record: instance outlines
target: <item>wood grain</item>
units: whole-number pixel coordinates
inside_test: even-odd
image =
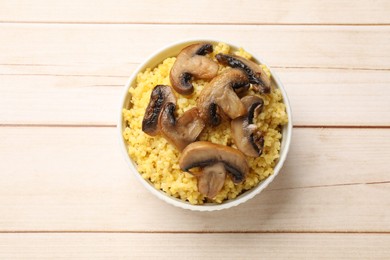
[[[119,151],[116,129],[111,128],[11,127],[1,127],[0,132],[0,151],[2,180],[0,184],[0,231],[151,231],[170,232],[175,231],[198,232],[303,232],[390,232],[390,180],[388,175],[387,152],[390,148],[390,131],[386,129],[295,129],[291,152],[281,175],[260,195],[241,206],[224,211],[209,213],[193,212],[176,208],[165,203],[152,196],[130,173]]]
[[[273,67],[310,67],[337,68],[390,69],[390,26],[270,26],[180,25],[77,25],[55,24],[0,24],[0,39],[5,39],[0,46],[0,64],[27,64],[71,66],[78,66],[81,73],[84,67],[105,65],[118,67],[118,64],[133,63],[140,63],[149,55],[167,44],[188,38],[210,38],[233,43],[244,47],[249,51],[262,57],[267,64]]]
[[[201,0],[182,3],[173,0],[163,1],[151,0],[139,2],[121,0],[113,2],[108,0],[94,1],[63,1],[55,0],[49,2],[42,0],[32,2],[27,0],[7,0],[2,2],[0,12],[1,22],[44,22],[77,23],[184,23],[207,24],[211,23],[224,24],[342,24],[390,24],[388,13],[390,6],[388,1],[382,0],[368,1],[360,0],[350,1],[346,0],[318,1],[303,0],[291,1],[284,0],[280,1],[255,1],[251,0],[235,1],[227,1],[217,0],[211,1]]]
[[[60,234],[0,234],[0,258],[5,259],[51,259],[56,258],[72,259],[76,258],[89,259],[150,259],[154,258],[163,259],[217,259],[287,259],[366,259],[388,259],[390,252],[388,245],[390,241],[390,235],[380,234],[61,234]]]
[[[24,124],[63,125],[115,125],[118,119],[121,96],[124,90],[124,85],[128,77],[122,68],[121,76],[115,74],[107,65],[106,74],[98,75],[104,70],[104,66],[98,65],[95,72],[90,65],[91,70],[84,75],[75,75],[77,67],[35,66],[3,66],[0,70],[5,71],[7,75],[0,75],[0,124]],[[293,121],[295,126],[390,126],[390,71],[350,70],[336,69],[332,70],[324,69],[292,69],[276,68],[275,71],[281,79],[288,93],[293,112]],[[129,68],[128,76],[135,68],[136,64],[124,66]]]

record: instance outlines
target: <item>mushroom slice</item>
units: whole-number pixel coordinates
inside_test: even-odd
[[[162,134],[170,143],[177,147],[180,151],[184,149],[187,145],[195,141],[204,128],[205,124],[198,114],[198,110],[196,107],[188,110],[183,114],[180,118],[176,119],[175,114],[176,104],[169,102],[164,106],[160,115],[159,122],[159,127]]]
[[[260,97],[254,96],[247,96],[241,99],[242,103],[246,106],[248,113],[244,116],[242,116],[231,121],[231,126],[232,134],[234,142],[240,151],[249,156],[256,157],[261,156],[264,144],[264,139],[259,130],[258,132],[257,126],[253,123],[253,119],[260,113],[263,107],[264,102]]]
[[[223,163],[219,161],[219,163],[214,164],[203,168],[202,173],[198,178],[198,189],[201,194],[203,194],[209,198],[214,198],[222,188],[224,184],[226,176],[226,170]]]
[[[219,68],[218,63],[207,57],[205,55],[212,52],[213,48],[212,44],[208,43],[196,43],[198,44],[193,44],[185,48],[181,51],[177,57],[175,62],[172,67],[170,73],[170,80],[173,88],[179,93],[183,95],[190,95],[193,91],[193,87],[190,81],[193,77],[201,79],[210,79],[214,78],[217,74]]]
[[[221,114],[233,119],[246,114],[246,108],[242,103],[236,92],[249,87],[249,80],[245,73],[237,69],[228,69],[213,79],[201,92],[197,102],[201,117],[208,123],[215,126],[221,122]]]
[[[198,141],[190,144],[184,149],[179,160],[179,164],[180,168],[184,171],[188,171],[193,168],[198,167],[204,168],[220,163],[222,163],[225,169],[231,177],[234,183],[238,183],[242,182],[245,178],[249,171],[249,167],[245,157],[241,152],[236,149],[226,146],[205,141]]]
[[[269,78],[261,67],[261,66],[256,63],[252,61],[236,55],[228,55],[219,53],[215,57],[221,64],[229,66],[233,68],[237,68],[243,70],[248,76],[250,83],[252,83],[254,88],[258,91],[262,93],[270,93],[271,87],[271,82]]]
[[[176,98],[172,91],[171,87],[164,85],[156,85],[152,91],[151,94],[149,103],[146,109],[142,123],[142,130],[149,135],[154,136],[159,133],[158,123],[158,119],[162,109],[167,102],[176,103]]]

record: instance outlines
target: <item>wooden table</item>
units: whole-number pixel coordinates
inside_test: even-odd
[[[55,258],[114,259],[129,257],[135,259],[265,259],[275,258],[288,259],[342,259],[390,259],[390,2],[385,0],[293,1],[158,1],[109,1],[56,1],[0,0],[0,259],[26,258],[31,259]],[[130,173],[120,151],[115,127],[124,83],[143,59],[163,45],[189,37],[215,38],[236,43],[260,55],[278,74],[284,83],[292,104],[294,123],[293,141],[286,165],[280,175],[264,192],[243,205],[224,211],[209,213],[193,212],[168,205],[150,194]]]

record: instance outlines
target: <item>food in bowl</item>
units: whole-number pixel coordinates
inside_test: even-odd
[[[193,204],[220,203],[230,200],[251,189],[272,174],[280,154],[282,134],[281,127],[289,122],[281,91],[271,84],[271,76],[267,67],[251,59],[251,55],[242,49],[234,50],[224,43],[199,42],[186,46],[176,57],[168,57],[155,67],[146,69],[137,75],[136,83],[129,88],[130,105],[123,110],[123,121],[126,126],[123,132],[128,154],[137,166],[138,172],[156,188],[171,196]]]

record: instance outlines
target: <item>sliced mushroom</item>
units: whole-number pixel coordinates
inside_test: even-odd
[[[201,117],[208,123],[215,126],[221,122],[221,116],[227,115],[231,119],[233,119],[246,114],[246,109],[235,92],[239,92],[243,89],[247,89],[249,86],[249,82],[245,73],[237,69],[228,69],[213,79],[201,92],[197,102]]]
[[[142,123],[142,130],[149,135],[154,136],[159,133],[158,123],[158,119],[164,105],[168,102],[176,103],[176,98],[172,91],[171,87],[164,85],[158,85],[154,87],[151,93],[150,100],[145,112],[144,117]]]
[[[210,166],[207,166],[203,168],[202,173],[198,178],[198,189],[201,194],[203,194],[209,198],[214,198],[222,188],[224,184],[226,176],[226,171],[223,163],[217,163]]]
[[[184,149],[187,145],[195,141],[205,126],[205,124],[199,116],[197,107],[188,110],[180,117],[176,120],[175,113],[176,105],[169,102],[164,106],[160,115],[159,122],[159,127],[162,134],[170,143],[177,147],[180,151]]]
[[[264,102],[260,97],[254,96],[247,96],[241,99],[241,100],[247,109],[247,114],[231,121],[231,126],[232,134],[234,142],[240,151],[249,156],[256,157],[260,156],[262,154],[264,143],[264,139],[260,131],[258,131],[257,126],[253,123],[253,119],[260,113],[263,107]]]
[[[252,61],[236,55],[228,55],[219,53],[221,54],[216,54],[216,58],[221,64],[240,69],[244,71],[248,76],[250,83],[252,83],[254,88],[258,91],[262,93],[270,93],[271,87],[271,82],[269,78],[261,67],[261,66],[256,63]]]
[[[170,80],[173,88],[179,93],[183,95],[190,95],[193,91],[193,87],[190,81],[193,77],[200,79],[210,79],[214,78],[217,74],[219,68],[217,63],[204,55],[212,52],[213,48],[212,44],[208,43],[196,43],[198,44],[193,44],[185,48],[181,51],[177,57],[175,62],[170,72]]]
[[[184,171],[188,171],[193,168],[198,167],[205,169],[207,167],[217,164],[222,163],[224,169],[231,177],[234,183],[239,183],[244,180],[249,171],[249,167],[245,157],[241,152],[236,149],[226,146],[204,141],[198,141],[190,144],[184,149],[179,160],[179,166]],[[206,169],[206,173],[218,171],[218,174],[223,174],[218,166]],[[214,177],[211,178],[207,176],[203,178],[216,180],[220,178]],[[219,185],[213,184],[212,187],[219,187]]]

